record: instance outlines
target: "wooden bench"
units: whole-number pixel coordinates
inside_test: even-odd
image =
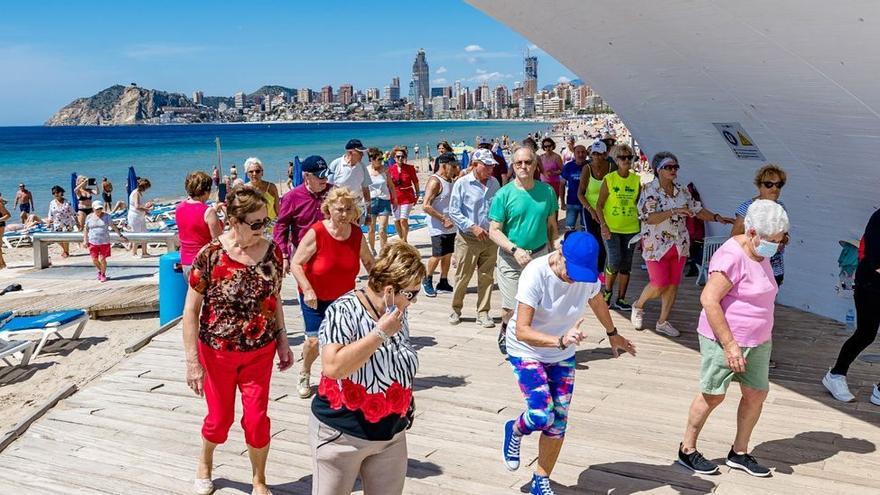
[[[44,269],[49,267],[48,245],[51,243],[62,242],[81,243],[83,239],[82,233],[72,232],[40,232],[32,234],[34,259],[34,266],[39,269]],[[167,252],[172,252],[177,251],[179,242],[177,233],[172,231],[164,232],[126,233],[125,236],[129,241],[147,243],[165,243]],[[123,242],[116,233],[110,233],[111,243]]]

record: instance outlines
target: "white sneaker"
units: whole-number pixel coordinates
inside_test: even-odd
[[[664,334],[671,337],[677,337],[681,334],[678,330],[667,321],[663,322],[658,322],[655,327],[655,331],[659,333]]]
[[[457,325],[461,322],[460,317],[461,316],[457,313],[454,312],[449,315],[448,319],[448,323],[451,325]]]
[[[853,402],[855,399],[854,395],[850,392],[845,376],[831,374],[830,370],[823,378],[821,382],[836,400],[844,402]],[[880,401],[880,393],[877,394],[878,403]],[[872,394],[872,401],[873,403],[874,394]],[[875,384],[875,393],[877,392]]]
[[[876,383],[873,387],[873,389],[872,394],[870,398],[870,401],[872,404],[880,406],[880,387],[879,389]]]
[[[484,328],[494,328],[495,324],[492,318],[486,313],[479,313],[475,323]]]
[[[633,306],[631,316],[631,322],[635,330],[643,330],[643,323],[644,309],[636,308],[638,307]]]
[[[193,486],[193,492],[197,495],[209,495],[214,492],[215,488],[211,479],[195,479]]]
[[[312,393],[312,389],[310,383],[310,374],[301,373],[299,377],[297,391],[300,398],[305,399],[311,397]]]

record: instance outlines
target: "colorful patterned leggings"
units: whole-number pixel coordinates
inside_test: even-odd
[[[575,357],[556,363],[545,363],[538,361],[510,356],[508,359],[513,367],[519,385],[525,399],[528,410],[519,416],[516,422],[517,429],[525,435],[538,431],[551,438],[563,438],[566,430],[569,405],[573,391],[575,372]]]

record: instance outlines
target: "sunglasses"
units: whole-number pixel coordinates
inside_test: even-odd
[[[665,169],[666,170],[678,171],[680,168],[680,166],[676,164],[677,165],[670,165],[664,166],[661,170]]]
[[[551,145],[542,145],[543,150],[544,149],[548,149],[554,147]]]
[[[404,296],[407,300],[408,301],[412,301],[416,299],[420,291],[420,289],[418,289],[414,291],[403,290],[399,291],[400,294]]]
[[[258,231],[262,229],[271,222],[268,217],[251,223],[249,223],[243,220],[242,219],[241,223],[249,226],[252,231]]]
[[[764,188],[771,189],[775,187],[775,188],[780,189],[785,185],[785,181],[772,182],[774,181],[762,181],[761,184],[762,184]]]
[[[254,169],[247,171],[248,174],[252,173],[256,174],[260,174],[263,173],[263,169]]]
[[[632,155],[621,155],[617,157],[618,160],[629,161],[633,160],[634,156]]]
[[[395,155],[395,158],[398,159],[402,159],[406,156],[402,155]]]

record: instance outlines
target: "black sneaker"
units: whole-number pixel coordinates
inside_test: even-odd
[[[507,355],[506,342],[506,331],[507,325],[506,323],[502,323],[497,339],[497,342],[499,350],[502,355]]]
[[[613,304],[614,305],[614,309],[616,309],[624,311],[628,311],[632,310],[632,305],[622,298],[618,298]]]
[[[738,454],[731,449],[727,457],[726,464],[731,468],[743,470],[753,476],[760,477],[766,477],[771,475],[771,471],[763,465],[759,464],[755,458],[748,453]]]
[[[455,290],[449,283],[447,279],[441,278],[439,282],[436,286],[436,293],[451,293]]]
[[[678,463],[700,474],[716,474],[719,470],[718,466],[704,457],[699,451],[695,450],[689,454],[685,454],[682,449],[681,443],[678,453]]]

